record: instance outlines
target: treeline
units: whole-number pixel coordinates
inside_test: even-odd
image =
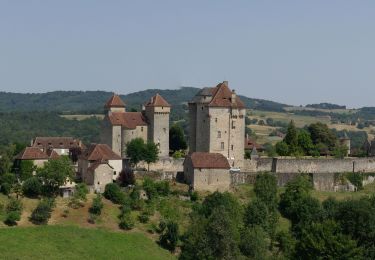
[[[37,136],[70,136],[81,139],[85,143],[98,142],[100,133],[101,119],[93,117],[82,120],[71,120],[63,118],[58,114],[54,112],[13,112],[9,113],[0,113],[0,145],[6,145],[14,143],[30,144],[31,139]]]
[[[306,107],[320,109],[346,109],[346,106],[339,105],[330,103],[320,103],[318,104],[310,104],[306,105]]]

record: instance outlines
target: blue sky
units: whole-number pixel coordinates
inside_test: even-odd
[[[322,102],[332,102],[352,107],[375,106],[375,1],[318,0],[314,1],[223,1],[217,0],[125,1],[66,0],[62,1],[12,0],[0,0],[0,91],[23,92],[43,92],[57,90],[103,90],[127,93],[150,88],[172,89],[181,86],[211,86],[228,79],[231,88],[236,89],[238,93],[252,97],[268,99],[295,105]]]

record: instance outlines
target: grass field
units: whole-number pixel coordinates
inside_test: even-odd
[[[130,233],[110,232],[105,230],[95,229],[86,229],[73,226],[42,226],[38,227],[21,227],[0,229],[0,258],[3,259],[176,259],[167,251],[162,249],[154,242],[143,234],[134,232]]]
[[[78,120],[78,121],[93,117],[98,117],[96,118],[103,119],[104,117],[104,115],[102,114],[96,114],[86,115],[82,115],[76,114],[78,115],[61,115],[61,117],[71,120]]]

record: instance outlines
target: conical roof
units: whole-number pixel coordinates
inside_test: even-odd
[[[111,98],[106,102],[105,107],[105,108],[116,107],[125,107],[125,103],[122,100],[117,94],[113,94]]]
[[[146,105],[146,106],[163,107],[169,107],[171,106],[161,95],[157,93],[157,94],[150,99]]]

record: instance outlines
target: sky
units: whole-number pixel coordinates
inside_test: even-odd
[[[375,106],[375,1],[317,0],[312,1],[222,0],[137,0],[130,1],[98,0],[0,0],[0,91],[28,93],[62,90],[104,90],[124,94],[152,88],[175,89],[181,86],[213,86],[225,80],[229,81],[229,87],[246,96],[271,100],[294,105],[328,102],[354,107]]]

